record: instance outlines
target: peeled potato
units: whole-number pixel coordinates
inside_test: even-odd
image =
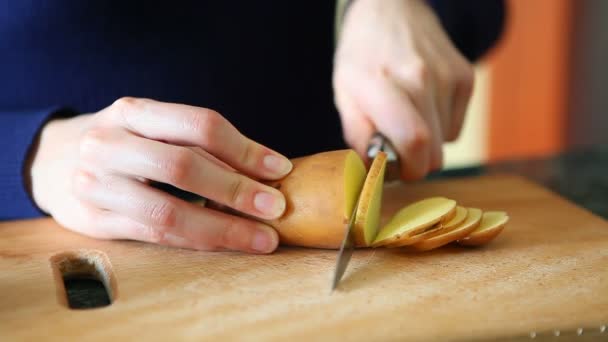
[[[380,231],[372,244],[373,248],[399,242],[404,243],[413,236],[423,232],[427,229],[432,227],[446,217],[452,215],[456,207],[456,201],[443,197],[432,197],[411,204],[398,211],[384,227]]]
[[[483,213],[479,226],[469,234],[461,239],[457,240],[457,244],[468,246],[477,246],[486,244],[492,240],[501,233],[509,219],[507,213],[502,211],[489,211]]]
[[[387,155],[383,152],[379,152],[373,161],[367,176],[361,192],[353,229],[354,233],[356,246],[369,246],[376,236],[380,222],[381,206],[384,183],[384,177],[387,159]]]
[[[353,211],[358,195],[361,191],[366,177],[366,168],[362,160],[352,149],[325,152],[292,159],[293,167],[292,171],[282,179],[268,184],[278,189],[285,195],[287,204],[285,212],[279,219],[264,221],[277,230],[281,244],[307,247],[336,249],[340,247],[344,233],[345,224]]]
[[[480,223],[482,215],[482,211],[477,208],[466,208],[467,213],[466,218],[460,225],[450,228],[442,233],[416,243],[408,247],[408,249],[419,251],[425,251],[435,249],[449,243],[465,237],[478,227]]]

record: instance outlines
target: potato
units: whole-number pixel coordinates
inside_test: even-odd
[[[478,227],[465,237],[457,240],[457,243],[464,246],[477,246],[489,243],[492,240],[501,233],[509,219],[509,217],[506,212],[500,211],[487,211],[482,214],[481,222]]]
[[[356,246],[369,246],[376,236],[380,223],[380,219],[384,180],[384,176],[386,168],[387,158],[387,154],[383,152],[379,152],[374,159],[371,166],[362,189],[360,196],[353,229],[354,233]]]
[[[406,248],[416,251],[425,251],[432,250],[457,240],[465,237],[478,227],[480,223],[482,215],[482,211],[477,208],[469,208],[457,207],[459,208],[463,208],[466,213],[466,218],[460,225],[449,228],[441,233],[413,244]]]
[[[354,150],[347,149],[319,153],[307,156],[292,159],[293,167],[291,172],[280,180],[267,183],[282,192],[286,198],[286,210],[280,218],[273,220],[263,221],[277,230],[281,244],[307,247],[336,249],[340,247],[344,234],[345,225],[354,209],[356,200],[363,187],[367,172],[364,163]]]
[[[417,240],[412,241],[411,237],[424,232],[447,217],[452,215],[456,209],[456,201],[443,197],[438,196],[421,200],[410,204],[398,211],[380,231],[372,244],[373,247],[382,246],[395,243],[404,244],[417,242]]]
[[[373,161],[368,172],[362,160],[353,149],[346,149],[319,153],[292,159],[294,167],[290,173],[280,180],[266,183],[282,191],[286,198],[286,210],[279,219],[263,221],[277,230],[282,245],[335,249],[340,248],[347,224],[358,200],[353,229],[356,247],[404,247],[418,252],[437,248],[451,242],[467,245],[480,245],[490,241],[501,232],[508,218],[504,212],[494,212],[482,213],[481,209],[460,207],[455,200],[440,196],[422,199],[407,205],[395,213],[384,227],[380,227],[380,222],[387,155],[381,151]]]

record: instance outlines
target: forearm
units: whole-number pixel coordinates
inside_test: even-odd
[[[504,0],[425,0],[434,11],[455,46],[469,61],[474,62],[480,59],[499,39],[503,30],[506,11]],[[336,0],[335,38],[338,39],[344,16],[350,6],[356,0]]]
[[[438,16],[444,28],[454,44],[467,59],[472,62],[478,61],[485,54],[497,43],[503,31],[506,12],[505,0],[461,0],[457,1],[449,0],[427,0]]]

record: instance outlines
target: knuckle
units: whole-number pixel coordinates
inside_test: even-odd
[[[96,127],[91,129],[84,133],[80,141],[79,150],[82,156],[87,157],[95,157],[100,151],[104,145],[108,143],[109,139],[109,133],[106,128],[100,127]]]
[[[432,85],[433,77],[433,71],[430,65],[423,58],[413,58],[412,60],[406,63],[395,65],[384,71],[385,77],[392,76],[416,98],[424,98],[427,91]]]
[[[255,150],[254,143],[250,141],[247,141],[244,147],[241,152],[240,158],[239,162],[243,165],[250,165],[254,164],[254,161],[253,161],[255,153],[254,148]]]
[[[144,225],[137,224],[135,228],[136,234],[141,235],[141,240],[149,242],[155,244],[161,244],[164,240],[164,233],[158,229]]]
[[[474,65],[470,63],[462,57],[458,56],[458,57],[452,59],[453,62],[449,64],[449,74],[450,80],[452,84],[456,89],[456,91],[465,92],[471,91],[475,80],[475,72]]]
[[[429,84],[431,77],[432,72],[430,67],[427,62],[422,59],[415,59],[406,66],[407,71],[405,73],[412,83],[415,86],[421,90],[426,89]]]
[[[134,219],[126,217],[122,217],[105,223],[114,225],[118,224],[122,226],[118,237],[158,244],[162,242],[163,233],[158,229],[150,225],[146,224]]]
[[[82,196],[90,193],[94,189],[96,184],[96,180],[94,176],[88,172],[83,170],[76,170],[72,179],[72,185],[73,193],[78,197],[82,197]]]
[[[194,110],[189,112],[184,118],[183,124],[184,128],[188,129],[195,132],[202,132],[202,127],[206,118],[205,110]]]
[[[472,65],[465,64],[462,71],[457,79],[457,86],[463,93],[467,95],[471,93],[473,89],[475,81],[475,75]]]
[[[228,196],[228,202],[231,207],[238,209],[242,207],[244,197],[246,189],[245,181],[243,177],[235,177],[235,179],[230,183]]]
[[[430,77],[430,72],[428,66],[425,64],[419,64],[414,67],[412,71],[413,75],[414,84],[418,86],[419,89],[427,89],[429,85]]]
[[[121,97],[113,102],[111,106],[112,108],[117,110],[120,111],[127,110],[136,106],[138,101],[138,99],[133,97]]]
[[[190,123],[187,123],[198,136],[201,142],[204,146],[208,147],[215,143],[216,139],[217,133],[222,124],[223,119],[219,113],[209,109],[196,111],[196,113],[189,118]]]
[[[457,84],[457,73],[456,73],[448,67],[439,67],[436,71],[436,84],[440,93],[451,93],[454,89]]]
[[[424,125],[417,125],[410,135],[406,138],[406,144],[409,149],[416,150],[422,149],[426,147],[430,144],[432,138],[430,130]]]
[[[230,217],[226,219],[226,220],[217,241],[213,245],[214,248],[230,248],[235,249],[242,248],[245,244],[244,240],[248,240],[247,232],[248,231],[244,230],[239,220],[235,217]]]
[[[179,148],[176,152],[163,163],[160,166],[161,170],[168,182],[174,185],[181,185],[187,181],[190,171],[195,162],[194,152],[186,148]]]
[[[161,235],[170,231],[176,225],[177,219],[177,206],[169,201],[165,201],[151,206],[146,209],[146,214],[151,222],[158,227],[158,234]]]
[[[142,100],[134,97],[122,97],[113,102],[108,113],[111,121],[126,124],[126,118],[128,113],[133,111],[140,106]]]

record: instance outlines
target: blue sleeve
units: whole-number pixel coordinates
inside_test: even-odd
[[[0,111],[0,143],[2,147],[0,155],[0,221],[9,220],[35,218],[46,216],[35,204],[27,187],[27,181],[24,170],[28,155],[30,151],[36,142],[38,134],[46,122],[55,117],[65,116],[69,110],[58,107],[51,107],[34,110],[10,111]]]
[[[428,0],[429,5],[434,9],[446,31],[454,44],[459,50],[469,61],[474,62],[480,59],[495,45],[502,35],[506,14],[505,0]]]

